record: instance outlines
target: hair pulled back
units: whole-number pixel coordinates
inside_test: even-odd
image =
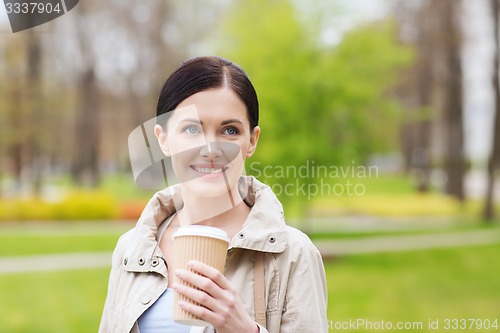
[[[210,89],[227,87],[235,92],[245,105],[247,109],[247,114],[251,131],[258,125],[259,109],[257,94],[247,75],[239,66],[228,60],[223,58],[212,56],[205,56],[190,59],[182,63],[169,77],[166,81],[161,91],[157,106],[157,122],[163,126],[168,119],[169,112],[173,110],[183,101],[187,98],[199,92]]]

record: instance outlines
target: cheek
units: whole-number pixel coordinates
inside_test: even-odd
[[[233,172],[232,176],[236,176],[239,177],[242,173],[244,169],[247,150],[247,146],[241,145],[240,146],[237,155],[233,157],[233,158],[230,164],[231,164],[233,168]]]
[[[176,174],[179,173],[183,172],[186,168],[195,158],[198,154],[199,148],[194,148],[196,149],[188,149],[180,151],[171,155],[172,165]]]
[[[248,158],[247,157],[247,154],[249,150],[250,146],[250,144],[249,140],[246,140],[240,144],[240,151],[243,158],[244,159]]]
[[[168,146],[170,151],[172,155],[183,154],[192,150],[199,149],[207,143],[203,135],[187,138],[180,135],[172,135],[168,137],[169,146]]]

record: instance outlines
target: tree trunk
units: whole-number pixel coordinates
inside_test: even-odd
[[[431,94],[432,84],[434,77],[432,62],[432,55],[434,51],[433,42],[433,15],[432,11],[433,7],[428,5],[419,15],[419,36],[417,41],[418,53],[418,60],[416,69],[417,101],[420,112],[420,118],[417,127],[418,147],[413,151],[415,165],[418,171],[417,188],[418,192],[428,192],[430,186],[431,158],[431,121],[427,110],[431,107]]]
[[[488,178],[485,202],[483,216],[486,222],[491,222],[494,218],[494,196],[495,176],[495,172],[499,162],[500,148],[500,84],[499,80],[500,60],[499,19],[500,7],[499,0],[490,0],[493,18],[494,28],[494,43],[495,47],[493,73],[493,84],[495,100],[495,106],[494,125],[492,147],[491,155],[488,161]]]
[[[458,10],[461,3],[455,0],[444,0],[443,20],[445,30],[444,49],[444,58],[447,69],[444,102],[444,118],[447,129],[445,159],[445,169],[447,176],[446,193],[455,197],[461,201],[465,199],[464,190],[465,163],[463,145],[464,140],[462,98],[462,72],[460,56],[461,48],[461,40],[460,27],[458,20]]]
[[[73,179],[77,184],[94,187],[97,186],[100,180],[99,159],[100,137],[100,125],[99,94],[95,72],[95,57],[91,44],[94,37],[85,29],[78,30],[78,41],[83,59],[84,67],[79,79],[79,88],[80,92],[74,133],[74,148],[72,168],[72,173]],[[79,20],[79,25],[85,26],[85,22],[88,18],[92,3],[86,2],[80,4],[77,20]]]
[[[45,133],[43,133],[43,127],[42,123],[44,119],[44,113],[43,100],[41,94],[41,74],[42,52],[42,47],[39,35],[31,29],[27,33],[27,64],[28,69],[27,73],[28,91],[28,111],[29,117],[27,126],[31,129],[29,134],[28,145],[28,150],[30,162],[31,176],[31,180],[33,183],[33,195],[38,196],[41,190],[43,177],[41,164],[42,154],[42,149]]]
[[[13,142],[8,144],[6,150],[12,162],[12,169],[15,183],[17,188],[21,188],[22,183],[21,174],[22,176],[24,142],[21,139],[18,133],[12,133],[7,127],[7,135],[14,137]],[[8,123],[11,127],[21,131],[25,125],[24,122],[24,112],[22,102],[22,95],[16,84],[16,86],[9,94],[9,105],[14,111],[9,112],[8,118]]]
[[[95,75],[93,68],[89,68],[82,76],[80,86],[81,91],[79,107],[78,107],[75,126],[75,135],[74,144],[75,146],[73,162],[73,179],[80,185],[97,186],[100,180],[99,165],[100,124],[98,94]]]
[[[435,3],[430,2],[422,5],[416,9],[401,1],[396,14],[400,16],[402,30],[405,25],[409,25],[415,31],[415,35],[411,37],[406,37],[416,49],[416,62],[402,84],[402,99],[407,106],[408,110],[409,121],[403,124],[401,128],[401,145],[405,166],[405,171],[412,174],[416,179],[416,189],[420,192],[428,192],[430,187],[432,132],[433,122],[435,118],[430,111],[435,108],[432,97],[436,79],[433,64],[436,60],[436,22],[439,15],[436,15]]]

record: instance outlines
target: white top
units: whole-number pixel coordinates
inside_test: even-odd
[[[190,326],[179,324],[173,321],[173,312],[172,312],[174,292],[172,288],[167,288],[157,301],[140,316],[138,320],[138,325],[140,333],[189,333],[192,327]]]

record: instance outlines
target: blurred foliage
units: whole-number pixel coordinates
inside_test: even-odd
[[[107,192],[95,190],[79,190],[65,195],[63,199],[56,201],[48,201],[40,198],[26,199],[19,198],[11,199],[4,199],[0,200],[0,220],[83,220],[110,219],[119,217],[119,206],[115,199]]]
[[[261,1],[241,2],[230,15],[224,30],[229,41],[221,46],[221,53],[238,62],[248,73],[258,91],[262,111],[261,115],[263,131],[261,139],[265,142],[256,153],[256,158],[266,164],[289,163],[294,166],[313,158],[317,163],[334,164],[356,160],[366,161],[370,154],[391,151],[398,148],[395,143],[400,119],[398,104],[386,94],[397,77],[398,71],[410,64],[413,58],[412,50],[399,44],[396,40],[394,24],[389,20],[359,27],[346,34],[338,46],[329,48],[313,42],[317,40],[309,35],[310,30],[302,28],[291,3],[282,0],[270,3]],[[258,26],[252,22],[260,13],[265,6],[267,15],[261,17]],[[373,126],[374,119],[384,126]]]
[[[43,193],[38,197],[31,196],[24,198],[13,196],[0,199],[0,221],[25,220],[93,220],[111,219],[130,220],[137,220],[151,197],[155,191],[138,188],[130,174],[117,173],[104,176],[98,189],[82,188],[73,182],[69,176],[65,175],[45,180],[44,186],[50,189],[56,189],[56,195]]]
[[[413,54],[411,49],[401,46],[396,40],[396,30],[392,21],[386,21],[359,27],[347,33],[340,45],[331,51],[331,69],[326,73],[331,73],[333,85],[331,91],[332,99],[331,103],[332,115],[328,124],[333,132],[332,151],[340,150],[340,161],[347,162],[353,160],[365,162],[371,154],[395,151],[399,149],[398,137],[403,114],[402,106],[398,104],[395,98],[391,98],[389,91],[396,82],[401,69],[410,64],[413,59]]]
[[[393,217],[397,216],[426,218],[430,217],[445,216],[456,218],[477,216],[481,208],[481,201],[470,199],[461,204],[451,198],[435,192],[422,194],[413,192],[413,184],[409,177],[392,175],[383,175],[369,178],[342,178],[322,179],[322,184],[305,184],[303,189],[312,188],[310,194],[318,193],[308,198],[299,192],[294,192],[294,196],[307,202],[307,214],[311,217],[362,216]],[[59,185],[70,189],[57,200],[48,200],[41,197],[28,199],[16,198],[0,199],[0,221],[29,220],[93,220],[106,219],[137,220],[154,191],[138,189],[128,175],[118,174],[113,176],[105,177],[99,189],[94,190],[78,188],[64,180],[54,181]],[[304,216],[303,205],[290,205],[285,212],[286,218],[297,218]],[[359,185],[363,195],[356,195],[352,189]],[[273,188],[278,194],[281,189],[280,184],[272,184]],[[335,194],[336,189],[340,189],[345,193]],[[321,194],[321,186],[329,190]],[[259,179],[266,181],[263,173]],[[292,184],[296,190],[296,182]],[[352,193],[347,193],[349,187]]]
[[[324,198],[316,200],[312,203],[310,209],[315,216],[347,216],[351,215],[366,216],[406,216],[404,217],[417,216],[425,217],[434,216],[458,216],[463,215],[465,211],[461,205],[451,197],[435,194],[427,194],[411,193],[396,196],[392,195],[368,195],[361,197],[348,197]]]

